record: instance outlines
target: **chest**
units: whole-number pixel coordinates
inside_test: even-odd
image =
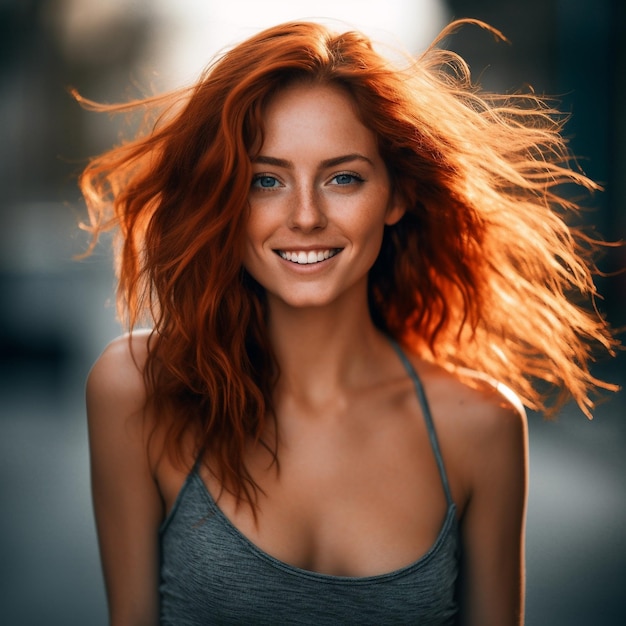
[[[439,625],[453,623],[456,612],[455,592],[458,567],[458,535],[453,508],[449,513],[436,542],[424,557],[405,568],[381,575],[351,578],[307,571],[278,560],[260,549],[236,529],[217,507],[197,475],[192,475],[186,483],[177,507],[161,533],[161,623],[165,625],[182,623],[195,624],[215,623],[228,624],[254,623],[259,624],[396,624],[414,623]]]
[[[238,503],[228,491],[222,490],[214,474],[205,466],[199,472],[205,488],[233,528],[262,551],[282,562],[301,569],[336,576],[371,576],[396,570],[416,561],[430,550],[440,533],[448,508],[441,477],[427,429],[417,407],[410,403],[406,408],[401,403],[391,416],[382,415],[377,408],[355,405],[357,412],[333,423],[318,420],[302,421],[286,430],[278,445],[278,464],[274,463],[266,448],[260,445],[247,451],[247,467],[259,488],[256,517],[247,505]],[[178,490],[173,479],[170,494],[172,504]],[[176,479],[182,483],[183,475]]]

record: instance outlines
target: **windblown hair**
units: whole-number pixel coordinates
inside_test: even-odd
[[[594,243],[567,224],[567,216],[579,208],[561,192],[566,184],[593,190],[597,186],[578,170],[561,135],[563,116],[534,94],[503,95],[481,94],[472,83],[464,60],[438,45],[462,23],[451,23],[422,55],[399,68],[376,51],[368,38],[357,32],[334,33],[321,24],[293,22],[270,28],[222,54],[192,88],[123,105],[98,105],[76,96],[87,108],[117,112],[143,109],[155,115],[145,133],[91,161],[79,180],[89,211],[93,248],[100,233],[113,229],[117,235],[118,305],[130,329],[145,321],[154,328],[145,373],[152,405],[161,419],[171,416],[170,453],[180,451],[182,435],[190,429],[198,433],[198,448],[212,451],[222,485],[252,503],[255,487],[242,459],[248,440],[261,441],[272,412],[272,395],[278,374],[266,328],[265,292],[241,266],[252,158],[262,141],[264,110],[272,96],[294,82],[339,86],[352,97],[363,125],[374,131],[394,189],[408,207],[398,224],[386,227],[380,255],[370,273],[368,301],[376,326],[425,357],[451,367],[466,367],[486,373],[512,388],[530,408],[551,411],[572,397],[589,417],[593,390],[612,387],[594,378],[588,368],[596,346],[612,352],[615,344],[604,320],[591,305],[596,294],[589,253]]]

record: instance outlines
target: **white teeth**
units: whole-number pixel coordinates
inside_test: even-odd
[[[284,259],[297,264],[314,264],[323,261],[332,257],[340,250],[336,249],[324,249],[326,250],[312,251],[307,252],[305,251],[279,251],[279,255]]]

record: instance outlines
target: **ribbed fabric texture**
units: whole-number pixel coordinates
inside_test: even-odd
[[[417,375],[399,347],[393,344],[415,384],[428,428],[448,501],[447,514],[437,539],[429,551],[415,563],[390,573],[371,577],[340,577],[306,571],[281,562],[258,548],[234,527],[218,507],[195,469],[189,475],[172,510],[160,530],[161,548],[161,626],[248,625],[357,625],[417,624],[423,626],[453,625],[457,614],[456,589],[460,543],[456,514],[427,402]]]

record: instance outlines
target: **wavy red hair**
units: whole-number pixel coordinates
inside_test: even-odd
[[[277,372],[266,330],[264,292],[242,268],[242,250],[253,152],[262,143],[264,107],[273,95],[295,81],[337,85],[351,94],[361,121],[376,134],[396,192],[408,207],[402,221],[386,229],[381,252],[370,274],[370,308],[375,323],[384,331],[428,358],[450,367],[461,366],[479,370],[507,384],[533,409],[548,410],[548,398],[557,398],[552,410],[570,397],[590,416],[592,389],[611,386],[592,377],[588,367],[594,347],[615,348],[605,322],[598,314],[573,302],[580,294],[589,302],[596,295],[588,252],[590,241],[568,226],[564,218],[578,207],[559,192],[571,183],[592,191],[597,186],[573,166],[562,135],[562,117],[536,95],[481,95],[473,86],[464,60],[437,45],[461,23],[452,23],[426,52],[399,69],[378,53],[366,36],[356,32],[335,33],[320,24],[294,22],[268,29],[221,55],[192,88],[124,105],[102,106],[77,98],[89,108],[117,112],[144,108],[160,116],[147,132],[91,161],[79,180],[88,207],[93,244],[101,232],[112,229],[117,233],[118,304],[130,329],[146,321],[154,328],[145,373],[154,412],[170,425],[169,452],[179,452],[183,435],[191,429],[197,434],[198,450],[211,451],[222,485],[252,503],[255,489],[242,458],[248,440],[263,441]],[[557,395],[539,392],[543,380]]]

